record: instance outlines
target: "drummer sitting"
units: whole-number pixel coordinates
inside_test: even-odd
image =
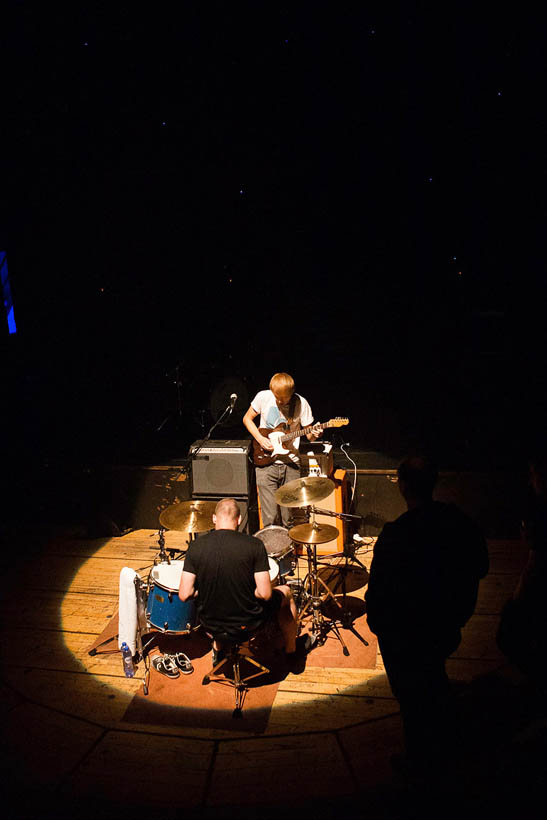
[[[297,640],[297,610],[289,587],[285,585],[272,588],[270,577],[268,556],[263,542],[253,536],[237,531],[241,520],[240,507],[233,498],[223,498],[217,505],[213,517],[214,529],[191,542],[185,558],[178,597],[183,601],[196,597],[199,618],[205,629],[213,638],[213,666],[222,659],[222,646],[217,636],[226,636],[225,640],[245,641],[271,618],[276,618],[284,638],[285,652],[291,665],[311,648],[310,636]]]

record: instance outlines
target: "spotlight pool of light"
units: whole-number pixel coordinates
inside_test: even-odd
[[[79,662],[89,676],[101,687],[106,720],[115,715],[119,719],[136,695],[143,695],[144,664],[139,662],[135,678],[126,678],[123,674],[121,654],[117,650],[117,639],[107,646],[108,651],[90,657],[89,649],[108,625],[109,619],[117,616],[119,576],[122,567],[131,567],[146,581],[154,560],[155,534],[150,531],[150,544],[143,546],[142,530],[137,537],[126,536],[103,540],[97,550],[85,559],[74,575],[61,605],[61,625],[65,646]],[[267,731],[279,731],[291,724],[290,710],[296,708],[308,715],[310,726],[319,719],[331,728],[347,726],[392,715],[398,711],[390,693],[383,669],[313,667],[313,653],[309,656],[304,676],[289,676],[281,681],[274,702]],[[166,548],[180,550],[186,549],[186,534],[166,531]],[[154,703],[154,692],[150,691],[146,700]],[[82,710],[87,718],[85,704],[82,700]],[[95,713],[93,718],[101,720],[101,716]],[[174,704],[174,722],[177,708]]]

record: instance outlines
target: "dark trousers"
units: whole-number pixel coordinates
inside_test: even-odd
[[[460,630],[454,630],[441,638],[416,634],[412,637],[378,636],[380,649],[391,688],[400,705],[406,751],[409,757],[438,763],[453,752],[456,741],[456,721],[450,684],[446,671],[446,659],[457,647],[461,638]]]

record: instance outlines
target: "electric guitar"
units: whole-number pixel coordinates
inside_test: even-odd
[[[285,422],[272,429],[264,428],[259,428],[260,434],[269,439],[273,446],[273,450],[266,450],[253,438],[253,461],[256,466],[267,466],[274,462],[279,456],[288,454],[295,451],[285,447],[284,445],[303,435],[310,433],[315,429],[325,429],[331,427],[340,427],[349,424],[349,418],[338,417],[324,423],[314,424],[302,429],[295,431],[287,432],[288,426]]]

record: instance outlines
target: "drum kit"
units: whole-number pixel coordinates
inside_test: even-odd
[[[268,557],[271,584],[288,584],[293,594],[297,609],[299,630],[305,617],[311,616],[311,630],[320,645],[330,631],[334,631],[342,645],[345,656],[349,653],[338,628],[337,619],[344,625],[344,608],[318,573],[317,545],[333,541],[340,533],[336,527],[316,522],[316,513],[349,518],[357,517],[318,509],[314,504],[328,497],[334,489],[334,482],[327,478],[318,476],[307,476],[292,481],[281,487],[274,495],[279,506],[309,509],[311,521],[288,528],[271,524],[256,532],[255,536],[264,543]],[[159,548],[146,582],[136,578],[139,640],[142,649],[142,636],[153,631],[166,634],[187,635],[199,626],[194,600],[181,601],[178,594],[184,563],[185,549],[165,548],[165,530],[180,531],[189,534],[188,544],[202,533],[211,530],[216,501],[190,500],[171,505],[160,513],[158,539]],[[326,619],[321,605],[328,600],[332,601],[340,617]],[[307,571],[302,581],[299,577],[298,557],[306,549]],[[345,600],[345,586],[342,594]]]

